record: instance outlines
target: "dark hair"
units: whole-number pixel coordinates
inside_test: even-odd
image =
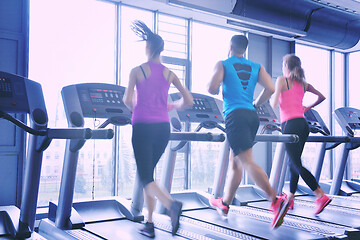
[[[293,54],[288,54],[283,57],[284,64],[285,63],[290,71],[290,77],[294,79],[295,81],[300,82],[304,82],[305,80],[305,75],[304,70],[301,66],[301,59]]]
[[[232,48],[235,53],[243,54],[246,50],[248,45],[248,40],[246,36],[244,35],[234,35],[231,39]]]
[[[154,33],[147,27],[145,23],[139,20],[137,20],[132,23],[131,29],[135,32],[136,36],[137,35],[145,41],[146,41],[150,49],[150,57],[153,58],[159,55],[164,49],[164,42],[160,35]]]

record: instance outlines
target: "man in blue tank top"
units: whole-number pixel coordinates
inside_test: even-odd
[[[270,76],[262,65],[251,61],[244,58],[244,54],[247,48],[248,40],[245,35],[236,35],[231,38],[230,56],[227,60],[218,62],[215,67],[215,71],[208,86],[209,93],[218,95],[221,84],[223,89],[223,112],[225,119],[225,126],[227,139],[231,148],[230,160],[232,164],[225,193],[223,198],[211,199],[210,203],[221,215],[226,216],[229,210],[229,206],[232,202],[238,188],[242,179],[242,172],[243,168],[247,171],[252,180],[265,192],[271,202],[271,210],[275,215],[271,225],[272,229],[280,226],[289,207],[289,201],[284,197],[277,197],[274,190],[269,183],[268,177],[264,170],[255,162],[252,152],[254,141],[259,125],[259,119],[254,107],[260,106],[269,99],[274,92],[274,85]],[[254,102],[253,99],[255,87],[257,83],[265,87]]]

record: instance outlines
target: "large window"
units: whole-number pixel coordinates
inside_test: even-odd
[[[62,87],[72,84],[88,82],[114,83],[115,31],[115,5],[97,1],[80,0],[74,1],[70,0],[56,1],[39,0],[30,2],[30,41],[29,78],[42,84],[49,117],[49,127],[67,127],[67,123],[60,94]],[[113,177],[112,145],[111,140],[104,141],[88,141],[82,149],[80,153],[76,177],[75,198],[85,198],[107,196],[111,194],[113,186]],[[47,205],[49,201],[57,200],[60,180],[64,158],[65,140],[54,140],[44,154],[39,199],[39,205]],[[88,118],[85,125],[92,128],[97,125],[98,120]]]
[[[302,62],[302,66],[305,72],[306,81],[312,85],[323,94],[326,98],[326,100],[314,108],[320,115],[324,121],[329,128],[331,113],[329,112],[330,106],[330,92],[329,69],[329,51],[321,49],[297,44],[296,47],[296,55],[299,56]],[[321,143],[307,143],[303,152],[302,157],[303,163],[309,170],[313,172],[316,165],[313,163],[317,161]],[[329,157],[327,153],[324,163],[322,174],[322,178],[328,179],[331,176],[329,171],[330,167]],[[306,93],[305,95],[303,104],[306,106],[316,101],[316,95],[310,93]]]
[[[177,74],[184,86],[188,87],[194,92],[208,95],[207,88],[216,63],[227,58],[232,36],[241,32],[174,16],[124,5],[120,3],[84,0],[70,1],[72,0],[55,1],[37,0],[30,3],[30,43],[29,78],[42,83],[49,117],[49,127],[68,127],[60,94],[62,87],[72,84],[89,82],[116,83],[127,87],[131,69],[147,61],[144,42],[131,30],[131,23],[135,20],[141,20],[162,36],[165,42],[165,49],[162,55],[164,64]],[[76,179],[75,198],[96,198],[113,195],[131,197],[133,189],[136,169],[131,142],[131,126],[118,127],[117,146],[111,140],[88,141],[80,152]],[[182,190],[187,187],[196,190],[206,190],[213,185],[215,171],[222,143],[192,142],[188,147],[178,151],[172,190]],[[301,58],[307,81],[324,94],[327,99],[315,108],[329,127],[331,118],[330,107],[329,52],[322,49],[296,44],[296,54]],[[65,140],[54,140],[44,154],[39,201],[39,205],[47,205],[48,201],[57,200],[64,157]],[[357,96],[359,70],[355,64],[360,61],[360,53],[352,53],[350,57],[350,103],[352,107],[360,108],[360,102]],[[335,53],[335,109],[342,106],[344,97],[343,80],[343,54]],[[320,149],[319,144],[307,143],[303,156],[305,166],[312,170]],[[351,176],[360,177],[359,167],[360,157],[359,150],[353,150],[351,156]],[[330,178],[329,157],[327,153],[321,178],[325,179]],[[103,119],[86,119],[86,127],[96,128]],[[307,93],[304,102],[305,106],[315,100],[315,96]],[[157,180],[161,175],[162,159],[154,173]],[[189,124],[183,127],[194,131],[198,124]],[[118,5],[120,10],[118,20],[116,14]],[[340,131],[334,122],[336,135]],[[215,98],[222,99],[221,91]],[[120,29],[119,39],[117,35],[116,29]],[[220,129],[212,131],[220,134]],[[115,75],[117,69],[120,76]]]
[[[360,80],[359,82],[360,70],[358,64],[360,61],[360,52],[355,52],[357,53],[351,53],[349,57],[349,107],[360,109],[360,97],[358,91],[360,88]],[[349,172],[349,178],[355,178],[360,179],[360,148],[353,150],[350,153],[350,165],[349,163],[350,168],[348,172]],[[356,135],[359,135],[359,131],[357,131]]]
[[[227,59],[230,47],[230,41],[232,36],[236,34],[242,34],[241,32],[237,32],[218,27],[196,22],[194,22],[193,25],[192,52],[192,83],[191,90],[197,93],[208,94],[207,89],[207,85],[214,71],[215,64],[219,61]],[[217,97],[221,99],[221,96],[214,96]]]
[[[207,89],[207,85],[214,71],[214,67],[217,62],[221,60],[225,60],[228,56],[230,44],[230,40],[233,35],[241,33],[201,23],[195,22],[193,24],[192,47],[192,84],[191,88],[193,92],[209,95]],[[191,145],[191,169],[190,167],[191,188],[204,191],[213,186],[216,167],[218,163],[219,155],[222,143],[216,143],[192,142]],[[215,129],[211,132],[221,133],[219,129]],[[199,124],[192,124],[192,128],[195,129]],[[216,95],[215,98],[223,99],[221,95]]]

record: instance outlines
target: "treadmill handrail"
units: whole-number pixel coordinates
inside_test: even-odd
[[[298,135],[292,134],[275,135],[271,134],[259,134],[255,136],[255,142],[283,142],[292,143],[296,143],[300,140],[299,139]]]
[[[8,114],[0,110],[0,118],[2,118],[11,122],[25,131],[33,135],[38,136],[44,136],[49,138],[50,139],[90,139],[92,136],[92,132],[90,128],[49,128],[38,130],[32,128],[28,126],[19,120]]]
[[[174,147],[171,148],[172,151],[177,151],[184,147],[187,142],[190,141],[198,141],[217,142],[221,142],[225,141],[225,136],[223,133],[219,134],[209,133],[211,132],[206,133],[192,132],[172,132],[169,140],[181,140],[181,142]]]
[[[101,128],[103,129],[92,129],[92,134],[91,139],[112,139],[114,136],[114,130],[112,129],[105,129]]]
[[[307,140],[307,142],[337,142],[335,143],[342,142],[351,142],[351,138],[348,136],[309,136]]]
[[[30,127],[25,124],[17,119],[13,117],[9,114],[0,110],[0,118],[2,118],[11,122],[25,131],[33,135],[40,136],[46,136],[46,130],[37,130]]]
[[[181,140],[181,142],[176,145],[177,146],[171,148],[172,151],[177,151],[184,147],[188,141],[204,141],[219,142],[223,142],[225,139],[225,135],[221,133],[222,134],[205,133],[204,137],[198,132],[203,128],[210,129],[217,128],[221,130],[223,132],[225,132],[225,128],[224,128],[216,122],[214,121],[203,121],[205,122],[201,122],[198,126],[194,131],[195,132],[182,132],[185,133],[189,136],[193,135],[193,139],[188,139],[184,134],[181,138],[179,134],[179,139],[171,139],[171,135],[169,140]],[[178,126],[180,122],[178,124],[173,117],[171,123],[173,124],[175,121]],[[176,130],[180,130],[176,127],[175,128]],[[181,132],[176,132],[177,135]]]
[[[225,140],[225,136],[223,133],[219,134],[209,133],[211,132],[206,133],[190,132],[172,132],[170,135],[170,139],[168,140],[173,140],[192,141],[207,141],[218,142],[222,142]]]

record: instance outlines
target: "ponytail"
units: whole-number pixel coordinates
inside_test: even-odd
[[[291,71],[291,77],[296,81],[300,82],[304,82],[305,80],[305,76],[303,68],[301,66],[297,66],[292,70]]]
[[[142,40],[147,42],[150,49],[150,57],[153,58],[159,55],[164,49],[164,42],[160,35],[154,33],[149,29],[145,23],[139,20],[135,20],[132,24],[131,28],[137,36],[139,36]]]
[[[290,77],[296,81],[299,82],[304,83],[305,81],[305,75],[304,70],[301,66],[301,59],[293,54],[288,54],[283,57],[284,64],[285,63],[290,71]]]

